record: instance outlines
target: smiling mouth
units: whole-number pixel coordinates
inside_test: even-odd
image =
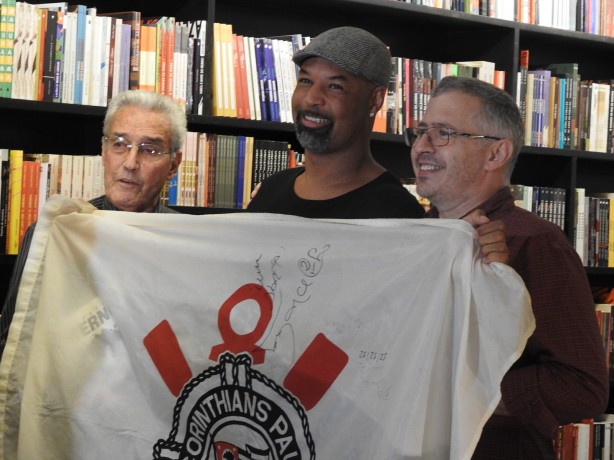
[[[442,167],[430,164],[423,164],[419,165],[419,170],[422,171],[435,171],[443,169]]]
[[[316,114],[312,112],[299,112],[299,119],[302,120],[304,127],[306,122],[308,128],[310,127],[316,127],[313,125],[317,125],[317,127],[322,127],[330,124],[332,122],[329,118]]]

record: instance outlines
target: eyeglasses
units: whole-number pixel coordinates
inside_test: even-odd
[[[437,127],[429,127],[427,128],[406,128],[405,133],[405,142],[407,146],[411,148],[417,140],[421,138],[426,134],[430,144],[435,147],[442,147],[449,144],[451,136],[461,136],[473,139],[484,139],[501,140],[502,138],[484,135],[477,135],[466,133],[453,131],[449,128]]]
[[[159,145],[147,143],[133,144],[129,143],[126,139],[120,136],[112,136],[114,137],[103,136],[102,140],[108,144],[109,151],[117,155],[123,155],[131,151],[132,147],[136,147],[137,151],[142,157],[144,159],[150,161],[156,161],[162,158],[164,154],[169,154],[170,152],[164,152]]]

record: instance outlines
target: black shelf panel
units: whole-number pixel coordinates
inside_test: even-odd
[[[587,266],[586,270],[591,286],[595,287],[599,287],[614,288],[614,268],[588,267]]]

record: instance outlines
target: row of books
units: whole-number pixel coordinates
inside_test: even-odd
[[[428,6],[478,15],[487,16],[513,21],[568,30],[572,30],[608,36],[614,36],[614,3],[608,0],[397,0],[409,3]]]
[[[292,60],[292,54],[309,42],[310,38],[297,34],[280,37],[251,37],[234,33],[232,24],[214,23],[213,44],[212,115],[250,119],[292,123],[291,95],[296,85],[296,67]]]
[[[574,211],[573,234],[573,244],[584,266],[591,267],[614,267],[614,193],[595,193],[589,196],[584,188],[577,188],[575,192],[576,207]],[[531,186],[514,184],[511,188],[516,205],[536,214],[556,224],[563,230],[565,229],[566,203],[566,193],[565,189],[554,187]]]
[[[589,196],[584,188],[576,188],[576,207],[574,227],[574,245],[585,266],[592,267],[614,267],[614,193],[595,193]]]
[[[447,76],[459,76],[476,78],[493,84],[504,89],[505,71],[495,70],[495,63],[487,61],[462,61],[451,63],[434,62],[420,59],[392,57],[392,70],[384,107],[375,116],[374,131],[396,134],[403,134],[405,127],[417,126],[423,115],[431,93],[440,80]]]
[[[163,194],[163,199],[166,205],[226,208],[244,208],[249,201],[251,193],[256,184],[275,172],[294,166],[301,162],[300,156],[295,154],[286,142],[280,141],[254,139],[254,137],[189,132],[184,148],[183,160],[175,177],[171,179]]]
[[[282,122],[292,122],[291,98],[296,82],[296,67],[291,60],[293,53],[310,42],[310,37],[297,34],[273,38],[257,38],[234,34],[232,25],[214,23],[214,36],[213,115]],[[410,126],[420,119],[425,109],[431,91],[441,78],[451,75],[475,77],[503,87],[506,73],[495,69],[494,62],[482,61],[467,61],[452,63],[443,63],[409,58],[393,57],[391,77],[384,105],[376,116],[374,131],[401,134],[406,126]]]
[[[562,460],[612,460],[614,444],[612,437],[614,432],[613,426],[614,418],[608,414],[601,420],[586,419],[576,423],[571,423],[559,427],[554,442],[555,458]]]
[[[34,5],[13,0],[4,0],[0,9],[0,77],[0,97],[103,106],[117,93],[130,89],[146,89],[166,94],[183,104],[189,113],[204,113],[203,100],[206,20],[180,22],[171,17],[142,18],[140,11],[129,11],[101,13],[94,7],[57,2]]]
[[[518,74],[518,85],[517,102],[523,116],[525,125],[525,144],[540,147],[561,148],[610,153],[614,153],[614,145],[612,141],[614,133],[614,80],[606,81],[581,80],[578,63],[566,63],[552,64],[543,69],[529,70],[528,61],[528,49],[521,52],[521,69]]]
[[[244,208],[249,201],[254,186],[272,173],[296,165],[302,161],[300,155],[293,152],[285,142],[254,139],[253,137],[188,132],[184,148],[183,160],[177,173],[165,185],[162,198],[164,203],[173,206],[190,206],[228,208]],[[103,169],[101,155],[77,155],[34,153],[26,153],[22,150],[1,148],[0,153],[0,253],[16,254],[26,229],[37,220],[42,208],[49,197],[56,194],[68,197],[88,200],[104,194]]]
[[[539,186],[533,186],[518,184],[513,184],[511,189],[516,205],[533,213],[559,226],[562,230],[565,228],[566,198],[566,190],[562,188]]]
[[[16,255],[24,234],[29,225],[36,221],[48,197],[55,194],[88,200],[104,193],[102,166],[100,156],[24,153],[24,150],[0,148],[0,251]]]

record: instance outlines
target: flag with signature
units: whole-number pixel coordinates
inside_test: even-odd
[[[215,459],[469,459],[483,426],[500,398],[499,384],[503,375],[519,355],[535,324],[523,283],[513,270],[500,264],[482,265],[468,224],[459,220],[388,220],[326,221],[264,214],[192,215],[144,214],[99,211],[84,203],[57,197],[49,201],[38,224],[20,288],[16,310],[0,369],[0,457],[20,459],[46,458]]]

